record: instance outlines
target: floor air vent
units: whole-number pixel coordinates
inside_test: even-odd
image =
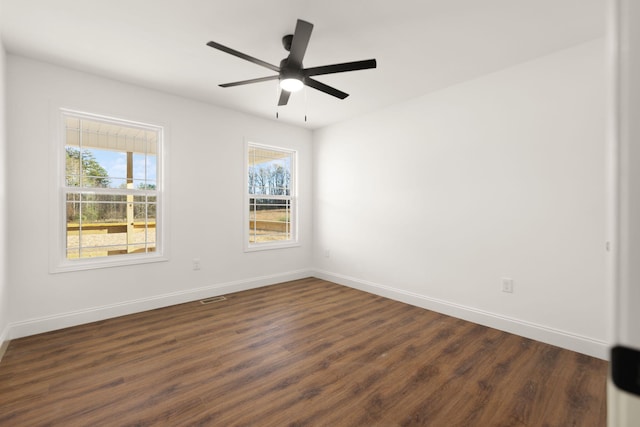
[[[223,296],[217,296],[215,297],[207,298],[200,301],[201,304],[208,304],[223,301],[224,301],[227,299]]]

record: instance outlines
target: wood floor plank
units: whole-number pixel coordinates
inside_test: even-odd
[[[606,422],[606,377],[608,364],[604,361],[317,279],[310,278],[228,295],[225,301],[204,305],[197,301],[84,325],[12,341],[0,365],[0,425],[17,426],[159,425],[266,426],[559,426],[604,426]]]

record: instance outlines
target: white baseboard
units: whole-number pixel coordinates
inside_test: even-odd
[[[313,275],[315,277],[399,301],[444,314],[532,339],[588,355],[605,360],[609,359],[609,346],[606,342],[514,318],[493,313],[474,308],[441,300],[383,285],[343,275],[320,270],[314,270]]]
[[[7,326],[1,331],[0,332],[0,361],[1,361],[8,347],[9,343],[9,327]]]
[[[312,276],[312,270],[299,270],[289,272],[217,284],[198,288],[119,303],[70,312],[11,323],[8,329],[7,338],[14,339],[37,334],[130,314],[169,306],[202,299],[261,287],[288,281],[300,279]]]

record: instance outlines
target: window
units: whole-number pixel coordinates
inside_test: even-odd
[[[249,143],[247,144],[246,177],[247,201],[245,211],[247,217],[246,224],[245,246],[246,250],[253,250],[284,247],[297,245],[296,208],[296,180],[295,173],[296,151]]]
[[[154,126],[68,111],[62,112],[63,137],[63,160],[61,201],[63,213],[62,265],[69,267],[93,267],[141,262],[161,256],[161,200],[160,157],[162,141],[162,128]]]

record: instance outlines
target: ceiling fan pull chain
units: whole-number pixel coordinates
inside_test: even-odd
[[[275,115],[276,119],[279,119],[279,104],[280,103],[276,102],[276,113]],[[275,86],[276,90],[276,99],[278,99],[280,90],[279,88],[279,84]]]
[[[305,113],[304,118],[305,124],[307,121],[307,105],[308,107],[307,98],[307,88],[305,85],[304,89],[305,103]]]

